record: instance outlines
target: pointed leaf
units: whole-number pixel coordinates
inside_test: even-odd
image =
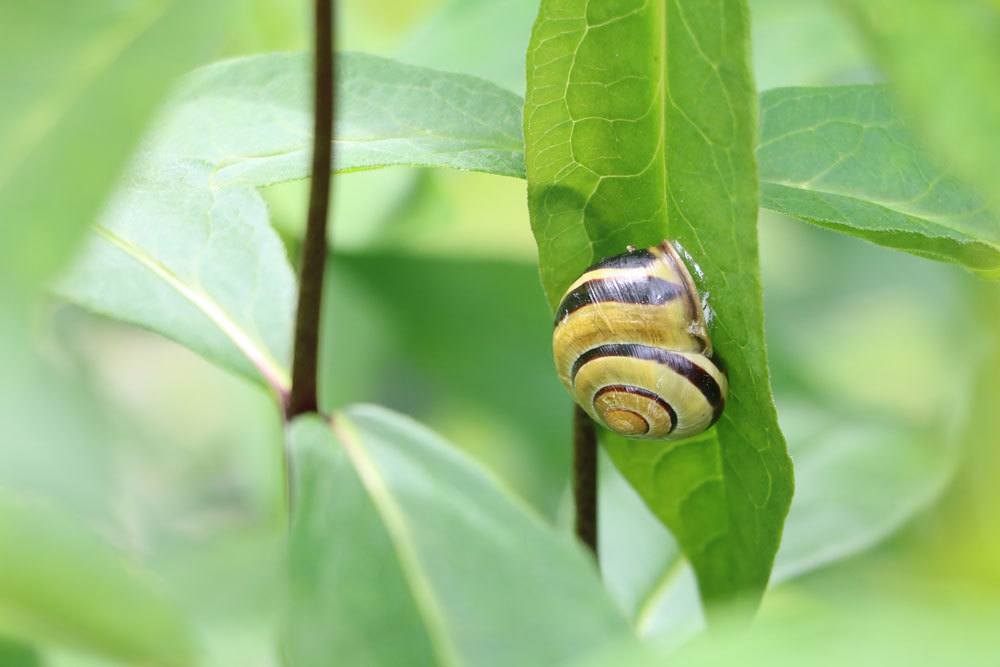
[[[698,261],[716,318],[711,337],[727,367],[731,388],[725,411],[717,427],[700,437],[673,444],[606,439],[609,454],[661,520],[672,529],[697,570],[702,594],[710,602],[740,595],[759,596],[766,584],[792,492],[792,472],[772,403],[763,338],[763,320],[756,240],[757,182],[754,161],[756,99],[749,70],[747,8],[743,1],[561,2],[543,1],[528,53],[528,90],[525,108],[526,163],[532,224],[538,245],[543,283],[551,305],[591,262],[624,251],[626,245],[649,246],[666,238],[679,239]]]

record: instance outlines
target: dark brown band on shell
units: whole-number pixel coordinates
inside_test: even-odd
[[[598,346],[586,351],[575,360],[571,369],[570,376],[573,381],[580,369],[589,362],[599,358],[610,357],[625,357],[653,361],[667,366],[687,380],[702,393],[708,403],[712,406],[713,412],[712,424],[717,421],[724,407],[724,399],[721,388],[715,378],[703,368],[681,354],[650,346],[631,343],[623,344],[617,343]]]
[[[584,282],[566,295],[558,307],[555,317],[556,326],[570,314],[590,304],[612,302],[645,305],[661,305],[685,295],[685,290],[682,285],[650,275],[597,278]]]
[[[673,432],[677,425],[677,416],[675,411],[671,405],[656,393],[641,387],[630,385],[618,384],[604,386],[596,392],[593,398],[592,403],[596,410],[596,402],[598,398],[607,393],[627,393],[644,397],[653,401],[666,411],[670,418],[671,426],[668,433]],[[649,427],[647,420],[647,432]]]

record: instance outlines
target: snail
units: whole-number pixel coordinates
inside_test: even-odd
[[[719,420],[729,385],[725,374],[714,361],[703,305],[689,271],[673,245],[666,241],[659,245],[638,251],[630,246],[626,252],[593,264],[568,288],[555,313],[553,351],[559,377],[577,403],[593,418],[614,432],[632,438],[679,440],[700,433]]]

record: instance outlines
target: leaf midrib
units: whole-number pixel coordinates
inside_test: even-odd
[[[219,329],[257,370],[275,392],[282,404],[289,393],[291,381],[287,371],[273,358],[267,348],[242,329],[220,304],[211,297],[195,287],[188,285],[161,262],[130,242],[102,225],[94,224],[95,232],[114,247],[133,259],[161,279],[212,321]]]
[[[384,523],[387,533],[395,548],[395,552],[405,580],[425,625],[428,637],[438,659],[443,667],[459,667],[461,663],[457,649],[449,639],[443,611],[432,586],[424,574],[417,549],[407,527],[404,513],[375,464],[366,451],[358,430],[343,413],[337,413],[331,421],[331,427],[337,441],[343,444],[344,449]]]

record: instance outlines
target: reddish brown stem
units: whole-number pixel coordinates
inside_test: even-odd
[[[590,417],[578,406],[574,406],[573,429],[573,484],[575,507],[575,531],[578,537],[593,553],[596,559],[598,552],[597,465],[598,461],[596,428]]]
[[[334,14],[333,0],[314,0],[315,31],[314,106],[314,129],[312,153],[312,175],[307,222],[301,253],[299,293],[295,332],[291,390],[286,413],[288,420],[300,414],[318,411],[319,336],[325,268],[328,254],[327,239],[327,222],[330,200],[332,162],[335,75],[333,62]]]

